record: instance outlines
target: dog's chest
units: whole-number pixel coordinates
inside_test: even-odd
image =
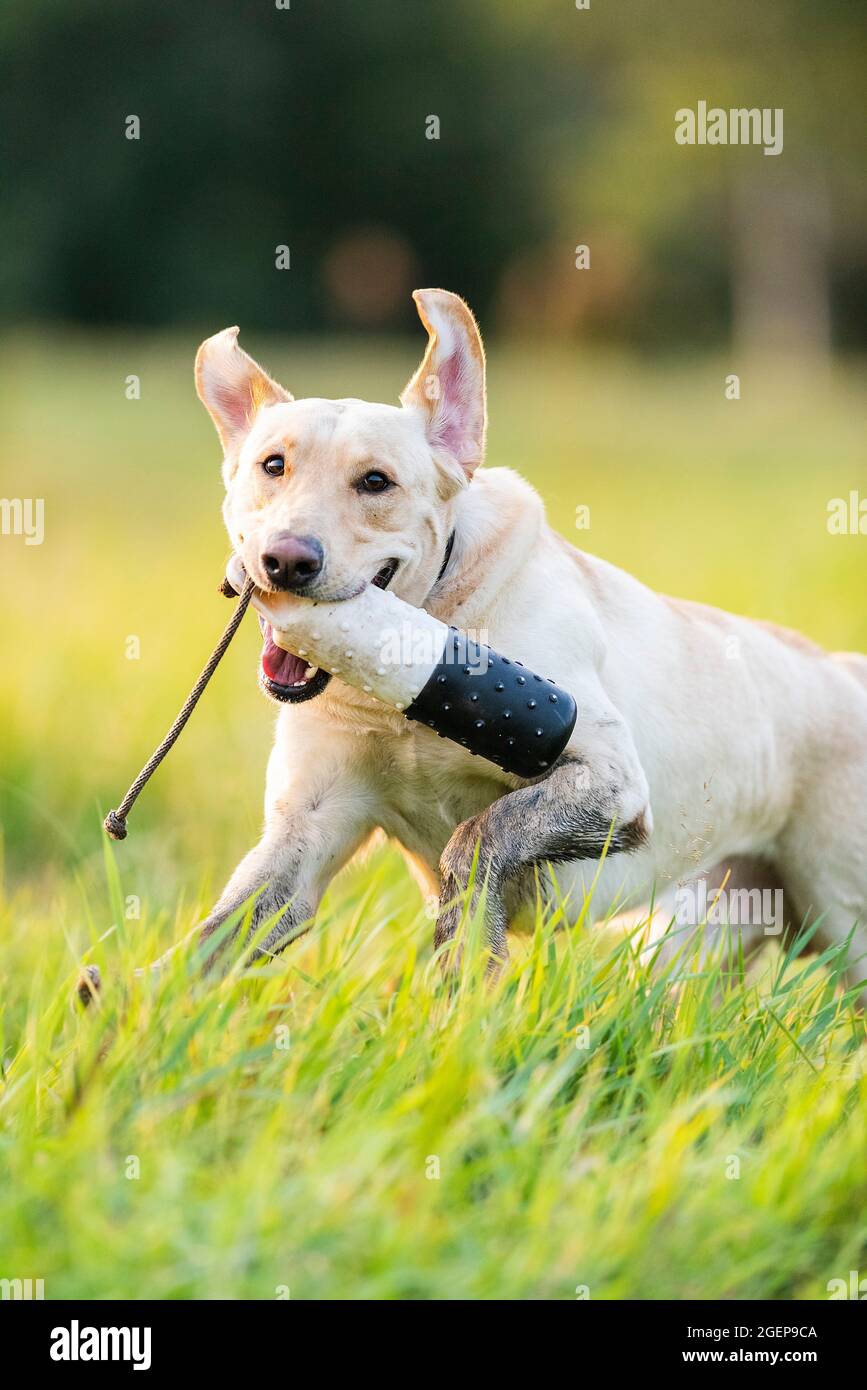
[[[456,826],[482,811],[510,788],[511,783],[492,765],[419,729],[402,736],[385,738],[379,748],[377,784],[380,827],[412,852],[435,864]]]

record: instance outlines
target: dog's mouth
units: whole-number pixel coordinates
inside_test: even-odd
[[[263,637],[263,647],[260,659],[260,683],[269,696],[281,703],[297,703],[311,699],[321,694],[332,678],[330,673],[311,664],[308,660],[278,646],[274,640],[273,627],[259,614],[259,622]],[[372,579],[373,584],[383,589],[387,588],[397,570],[399,562],[394,559],[387,562]]]
[[[307,659],[285,650],[275,643],[271,625],[260,615],[259,621],[264,641],[260,659],[260,681],[267,694],[281,702],[298,702],[310,699],[321,693],[331,679],[331,675],[323,669],[312,666]]]

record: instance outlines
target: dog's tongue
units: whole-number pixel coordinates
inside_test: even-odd
[[[305,683],[305,673],[309,664],[306,660],[277,646],[272,637],[270,625],[261,624],[263,632],[264,642],[261,657],[261,665],[266,676],[277,684],[288,686]]]

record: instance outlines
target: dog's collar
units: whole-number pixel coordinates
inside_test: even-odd
[[[450,534],[446,544],[443,561],[435,583],[435,585],[441,581],[448,567],[451,557],[455,539],[455,529]]]

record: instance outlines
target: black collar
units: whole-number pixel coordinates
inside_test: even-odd
[[[443,561],[435,583],[435,585],[441,581],[447,569],[451,557],[455,539],[455,531],[453,530],[448,538],[445,549]]]

